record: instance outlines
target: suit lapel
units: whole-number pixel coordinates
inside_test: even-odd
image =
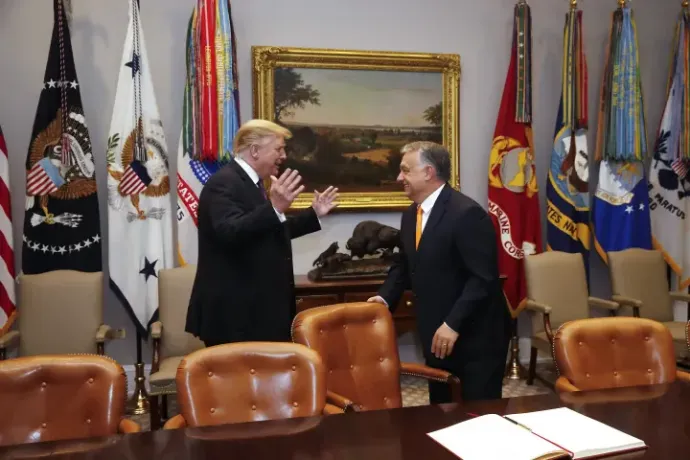
[[[436,226],[441,220],[444,214],[445,214],[447,202],[450,197],[451,189],[446,185],[442,190],[432,208],[431,213],[425,226],[419,243],[419,247],[416,252],[419,253],[425,244],[425,241],[428,241],[432,239],[432,234]],[[416,222],[416,215],[415,217],[415,224]]]
[[[233,158],[229,164],[229,165],[243,181],[244,188],[246,189],[250,196],[253,203],[258,204],[265,202],[265,199],[261,191],[258,187],[240,165]]]

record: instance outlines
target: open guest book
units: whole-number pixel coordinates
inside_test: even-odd
[[[548,410],[502,416],[492,414],[477,417],[428,434],[433,439],[463,460],[540,460],[568,458],[575,459],[582,459],[623,453],[646,448],[646,444],[640,440],[600,422],[567,408],[557,408]]]

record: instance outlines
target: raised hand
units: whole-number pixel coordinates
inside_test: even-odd
[[[305,188],[303,185],[299,185],[301,181],[301,177],[297,170],[292,170],[288,167],[278,179],[271,174],[270,200],[273,206],[278,212],[283,213],[288,210],[294,200]]]
[[[312,203],[312,207],[319,218],[327,214],[339,204],[335,201],[338,197],[338,189],[330,186],[323,192],[314,191],[314,198]]]

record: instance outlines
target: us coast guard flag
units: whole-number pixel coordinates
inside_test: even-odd
[[[634,248],[651,249],[651,227],[649,209],[649,199],[643,161],[646,153],[646,133],[636,32],[632,12],[628,6],[617,10],[613,15],[610,40],[607,56],[601,95],[596,159],[600,160],[599,181],[593,203],[592,219],[596,249],[602,259],[607,262],[607,252]]]
[[[516,317],[524,306],[526,295],[524,268],[524,257],[541,251],[541,230],[538,195],[531,126],[531,19],[529,5],[519,3],[515,8],[514,27],[511,57],[496,125],[489,163],[489,175],[488,206],[497,234],[499,274],[508,276],[503,287],[511,314]]]
[[[198,253],[198,223],[197,219],[198,201],[201,190],[210,177],[231,158],[233,139],[239,127],[239,106],[236,51],[231,15],[230,1],[224,0],[199,0],[188,25],[186,58],[187,64],[187,78],[185,88],[183,112],[183,124],[178,150],[177,193],[178,261],[180,265],[196,264]],[[215,51],[208,54],[201,52],[209,48]],[[216,46],[209,47],[212,41]]]
[[[582,254],[586,267],[591,243],[589,224],[589,160],[587,140],[588,121],[587,116],[587,68],[583,45],[582,22],[582,11],[572,10],[567,14],[564,32],[564,52],[562,72],[562,87],[561,98],[546,190],[547,200],[547,249],[557,251]]]
[[[677,289],[686,289],[690,284],[690,176],[688,176],[688,158],[690,154],[690,120],[688,84],[690,77],[686,58],[690,50],[690,13],[684,8],[678,21],[666,103],[657,138],[651,168],[649,182],[649,194],[653,244],[655,248],[663,253],[666,261],[676,275]]]
[[[100,223],[94,161],[91,142],[83,110],[72,50],[68,24],[62,0],[53,0],[54,25],[46,68],[26,161],[26,203],[23,233],[22,272],[28,274],[36,274],[61,269],[68,269],[89,272],[102,271]]]
[[[109,250],[110,285],[144,334],[158,307],[158,270],[173,267],[172,221],[167,147],[156,101],[145,43],[136,0],[130,0],[128,29],[125,40],[107,146]]]

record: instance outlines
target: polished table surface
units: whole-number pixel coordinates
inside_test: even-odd
[[[425,434],[431,431],[445,427],[477,415],[489,413],[508,414],[566,406],[644,440],[650,448],[643,451],[610,458],[676,459],[690,458],[690,385],[681,383],[666,385],[567,394],[560,397],[552,394],[474,403],[419,407],[298,419],[250,423],[201,428],[150,432],[81,441],[68,441],[0,448],[0,458],[29,458],[33,456],[52,454],[53,458],[94,459],[282,459],[354,459],[358,460],[423,459],[457,459]]]

